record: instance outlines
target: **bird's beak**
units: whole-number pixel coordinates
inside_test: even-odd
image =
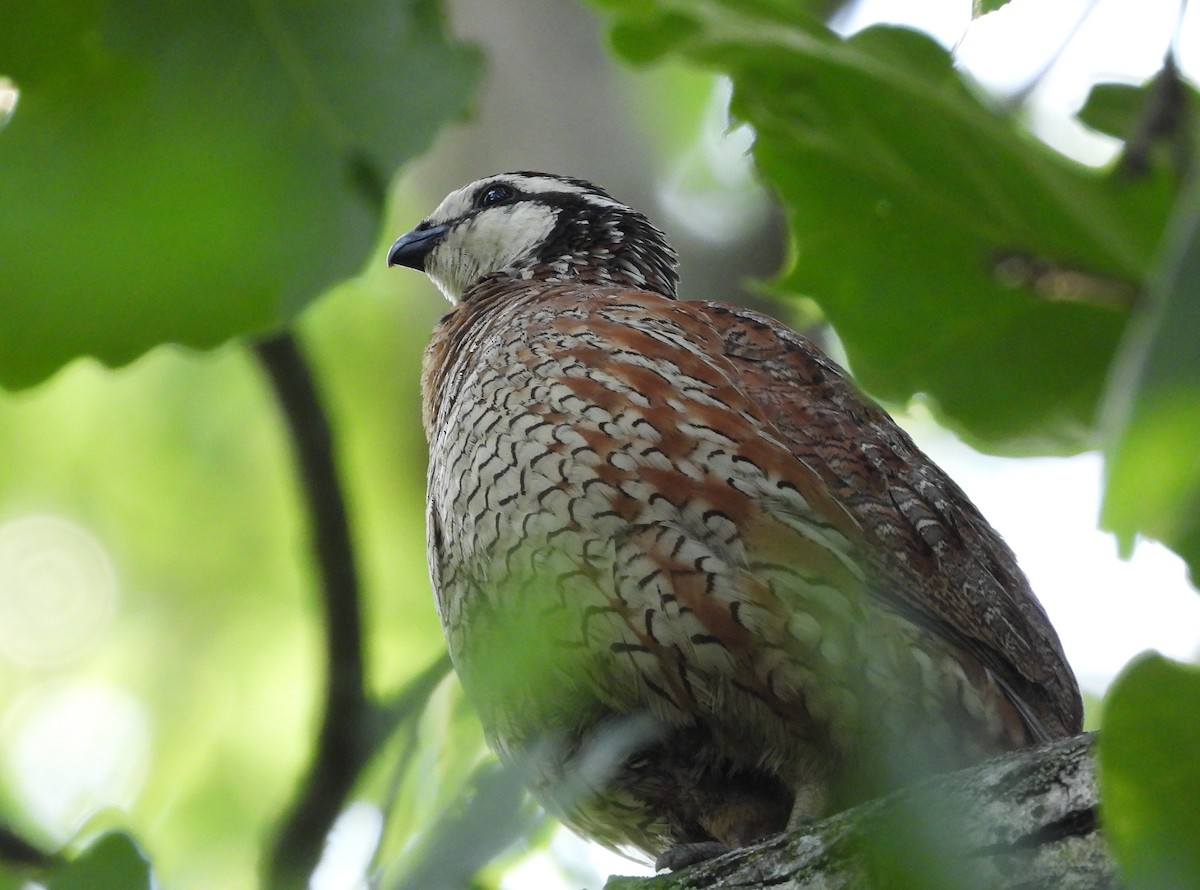
[[[424,260],[447,230],[447,226],[439,225],[426,228],[418,228],[400,237],[389,249],[387,257],[388,266],[404,266],[424,272]]]

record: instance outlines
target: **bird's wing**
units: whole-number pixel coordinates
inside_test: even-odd
[[[1078,733],[1082,723],[1082,705],[1073,675],[1059,641],[1009,548],[954,482],[921,451],[884,411],[860,395],[839,368],[804,338],[768,316],[727,304],[688,304],[706,318],[723,341],[724,355],[735,366],[741,389],[767,414],[796,457],[819,473],[834,498],[856,519],[863,531],[872,592],[906,616],[957,643],[990,670],[1024,719],[1034,740]]]

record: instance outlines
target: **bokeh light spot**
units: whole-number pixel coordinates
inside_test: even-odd
[[[717,244],[732,242],[764,218],[769,207],[765,194],[755,183],[753,168],[749,154],[754,138],[751,128],[744,124],[733,126],[729,114],[729,103],[732,96],[732,81],[721,76],[714,83],[713,93],[696,141],[675,161],[660,187],[658,197],[661,208],[674,225],[707,242]]]
[[[364,890],[368,886],[367,873],[383,830],[383,814],[376,805],[359,801],[351,804],[339,816],[329,834],[322,857],[311,879],[309,890]]]
[[[115,611],[117,595],[116,578],[112,563],[100,542],[82,526],[57,517],[32,514],[0,524],[0,655],[19,666],[34,667],[60,666],[87,653],[108,630]]]
[[[103,808],[129,809],[146,776],[150,745],[150,725],[144,709],[137,699],[124,690],[108,684],[85,683],[28,696],[6,715],[4,757],[8,783],[24,810],[43,830],[65,842],[89,815]]]

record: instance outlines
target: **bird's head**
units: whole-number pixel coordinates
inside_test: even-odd
[[[452,303],[469,298],[472,287],[487,278],[506,277],[516,280],[575,281],[633,287],[674,297],[678,280],[677,257],[662,233],[638,212],[612,198],[606,191],[584,180],[535,172],[517,172],[489,176],[450,193],[433,213],[393,244],[388,253],[388,266],[399,265],[425,271]]]

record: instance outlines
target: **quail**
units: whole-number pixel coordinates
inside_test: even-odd
[[[962,767],[1001,752],[1081,731],[1082,701],[1059,640],[1009,549],[957,485],[812,342],[766,315],[733,305],[679,300],[676,253],[645,216],[582,179],[527,171],[490,176],[457,190],[389,250],[387,263],[424,271],[451,302],[425,354],[422,380],[423,422],[430,449],[427,526],[430,571],[439,615],[457,672],[498,757],[528,769],[533,795],[573,829],[606,845],[674,867],[761,839],[927,774]]]

